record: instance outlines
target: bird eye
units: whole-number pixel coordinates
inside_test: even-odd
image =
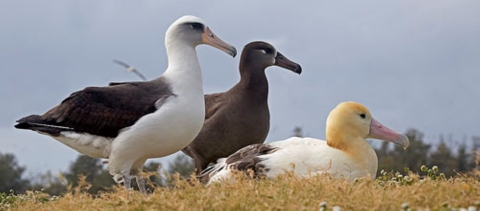
[[[366,115],[362,113],[363,114],[358,115],[363,119],[367,118],[366,117]]]
[[[203,28],[203,24],[199,23],[189,23],[190,27],[196,30],[203,30],[204,26]]]
[[[262,53],[267,54],[272,54],[273,50],[268,48],[259,48],[258,51],[259,49]]]

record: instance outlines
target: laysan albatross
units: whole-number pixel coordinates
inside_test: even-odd
[[[248,145],[264,142],[269,130],[270,117],[268,105],[268,81],[265,73],[265,69],[271,66],[278,66],[292,71],[298,74],[302,71],[301,66],[291,61],[279,52],[270,44],[265,42],[258,41],[247,44],[243,49],[240,60],[239,69],[241,78],[239,82],[226,92],[210,94],[205,95],[206,109],[205,121],[201,131],[194,140],[182,151],[194,159],[196,169],[198,173],[204,170],[211,162],[215,162],[217,159],[228,156],[240,149]]]
[[[367,177],[375,178],[378,165],[378,159],[376,153],[365,139],[370,138],[378,139],[395,143],[407,148],[410,142],[407,137],[388,128],[373,118],[368,109],[364,106],[355,102],[343,102],[334,108],[328,116],[326,124],[326,141],[312,138],[304,138],[294,137],[281,141],[264,144],[254,144],[243,148],[226,158],[219,159],[217,163],[204,170],[199,177],[201,181],[208,183],[217,182],[232,179],[232,169],[243,171],[252,170],[255,176],[264,176],[271,178],[291,170],[296,176],[306,177],[326,173],[335,178],[342,178],[352,181],[357,178]]]
[[[156,79],[144,82],[135,82],[113,83],[106,87],[88,87],[81,91],[76,91],[58,105],[42,115],[30,115],[17,121],[16,128],[33,130],[42,134],[48,135],[83,154],[97,158],[108,158],[108,168],[117,183],[124,182],[125,188],[130,189],[132,176],[136,178],[141,191],[145,194],[145,181],[139,176],[147,159],[167,156],[184,148],[194,139],[200,130],[204,121],[205,113],[205,106],[201,71],[195,48],[201,44],[206,44],[219,49],[235,57],[236,49],[223,41],[214,34],[202,19],[192,16],[183,16],[174,22],[168,29],[166,33],[165,42],[168,58],[168,66],[163,75]]]

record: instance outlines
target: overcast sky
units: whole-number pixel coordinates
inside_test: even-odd
[[[480,0],[376,1],[313,1],[309,4],[292,1],[211,1],[207,3],[196,1],[132,1],[96,0],[74,1],[54,0],[48,1],[3,1],[0,9],[0,96],[0,153],[14,153],[21,166],[25,165],[30,172],[43,172],[50,169],[56,172],[67,169],[78,153],[49,137],[30,131],[13,129],[14,121],[29,114],[41,114],[59,103],[71,93],[87,86],[103,86],[112,81],[131,81],[140,79],[114,63],[111,59],[119,59],[135,66],[150,79],[160,76],[167,67],[167,59],[164,46],[164,34],[169,25],[179,17],[189,14],[202,18],[218,36],[241,51],[248,42],[260,40],[269,42],[290,59],[302,65],[303,73],[298,75],[277,67],[267,69],[270,88],[269,102],[271,115],[271,128],[267,142],[291,137],[294,126],[301,126],[307,136],[324,139],[325,120],[330,110],[341,101],[353,100],[365,104],[379,121],[397,131],[403,132],[412,127],[424,132],[427,141],[436,141],[441,133],[459,139],[480,134]],[[219,50],[206,46],[198,46],[198,53],[204,77],[204,89],[206,93],[226,91],[239,80],[238,66],[239,56],[233,59]]]

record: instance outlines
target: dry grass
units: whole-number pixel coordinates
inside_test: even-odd
[[[352,184],[342,180],[334,180],[326,176],[322,176],[306,179],[300,179],[290,175],[286,175],[274,180],[254,180],[238,177],[236,183],[218,184],[206,187],[197,183],[192,185],[184,181],[177,180],[175,187],[171,188],[160,187],[146,197],[137,191],[127,191],[120,187],[116,188],[112,193],[104,193],[94,197],[84,192],[88,185],[72,190],[70,194],[60,197],[51,197],[44,193],[32,192],[20,196],[8,203],[3,204],[3,209],[22,210],[161,210],[319,210],[322,202],[326,202],[328,211],[334,206],[339,206],[344,210],[408,210],[401,207],[405,202],[414,210],[446,210],[473,207],[480,208],[480,183],[477,176],[461,176],[447,180],[420,179],[414,175],[410,175],[412,182],[402,185],[394,179],[386,180],[360,180]],[[0,211],[2,207],[0,203]]]

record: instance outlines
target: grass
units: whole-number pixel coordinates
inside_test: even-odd
[[[8,194],[0,195],[0,210],[146,210],[323,210],[331,210],[335,205],[345,210],[457,210],[461,208],[480,209],[480,175],[477,171],[469,175],[459,175],[454,178],[447,179],[431,169],[424,167],[430,171],[426,176],[421,177],[411,172],[404,176],[394,172],[382,172],[381,176],[375,180],[367,179],[358,180],[352,184],[342,180],[321,176],[305,179],[300,179],[288,173],[273,180],[253,180],[239,174],[235,183],[216,184],[206,187],[193,180],[193,184],[177,179],[172,187],[158,187],[146,197],[137,191],[127,191],[119,186],[109,193],[102,193],[94,197],[84,191],[90,186],[84,182],[80,187],[71,189],[69,194],[59,197],[53,197],[41,192],[28,192],[22,195]]]

